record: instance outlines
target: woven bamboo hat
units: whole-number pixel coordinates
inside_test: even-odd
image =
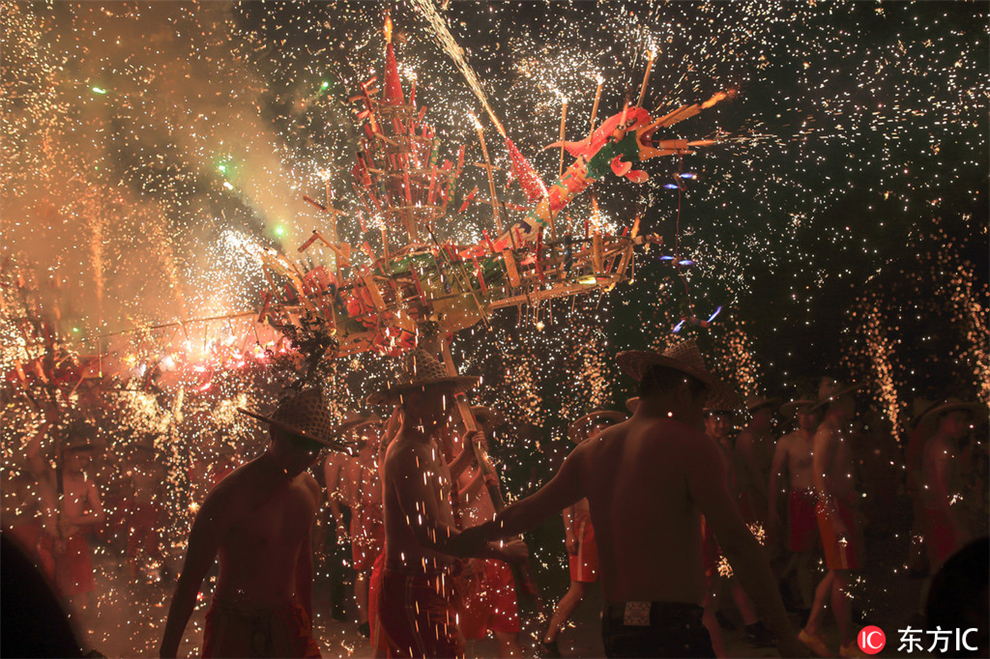
[[[270,425],[320,444],[337,449],[345,449],[344,444],[331,438],[339,432],[333,425],[331,413],[322,393],[317,387],[302,391],[281,401],[271,415],[267,416],[242,408],[236,408],[242,413]]]
[[[800,398],[788,402],[782,405],[779,410],[782,415],[791,419],[795,418],[798,413],[809,413],[815,410],[818,400],[810,398]]]
[[[919,421],[923,421],[930,418],[937,418],[944,414],[955,411],[964,411],[974,415],[978,413],[981,409],[987,409],[979,403],[971,402],[966,402],[956,397],[951,397],[946,399],[942,402],[931,407],[920,416]]]
[[[442,387],[456,393],[467,391],[478,385],[480,378],[473,376],[451,376],[435,356],[422,348],[416,348],[403,356],[403,371],[397,383],[368,397],[368,403],[373,404],[384,403],[416,390],[424,390],[430,387]]]
[[[64,433],[65,438],[61,446],[61,451],[88,450],[98,450],[103,448],[103,444],[99,438],[97,429],[94,425],[84,420],[78,419],[73,421],[65,428]]]
[[[714,379],[705,366],[704,360],[694,340],[685,340],[666,349],[662,354],[651,351],[627,351],[617,354],[617,363],[625,373],[637,381],[641,381],[647,370],[653,366],[661,366],[681,371],[696,378],[707,385],[713,385]]]
[[[707,416],[716,415],[737,416],[739,407],[739,401],[738,397],[729,385],[722,378],[713,377],[713,384],[711,385],[709,394],[704,411]]]
[[[337,432],[344,433],[355,430],[368,425],[381,424],[382,420],[377,414],[362,414],[353,412],[347,414],[337,426]]]
[[[569,439],[575,443],[579,443],[585,439],[592,426],[599,423],[608,423],[608,425],[612,425],[623,422],[627,419],[626,415],[620,412],[607,410],[598,410],[585,415],[574,421],[568,428],[567,434]]]
[[[765,407],[771,407],[775,410],[780,407],[781,403],[783,402],[781,398],[773,397],[767,397],[755,395],[747,396],[746,404],[747,410],[751,413]]]
[[[847,385],[841,382],[827,377],[823,377],[819,387],[818,398],[818,403],[809,411],[816,411],[824,408],[830,403],[862,387],[862,384]]]

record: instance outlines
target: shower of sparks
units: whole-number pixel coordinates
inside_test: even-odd
[[[416,0],[390,8],[401,77],[450,153],[465,144],[467,159],[458,190],[489,189],[475,126],[480,109],[529,159],[546,184],[557,178],[560,150],[542,150],[560,137],[562,99],[567,99],[566,139],[582,141],[597,106],[596,125],[637,100],[648,60],[653,60],[642,106],[656,116],[732,89],[736,96],[656,135],[658,139],[705,137],[718,143],[680,159],[658,157],[643,166],[652,176],[640,186],[610,176],[558,215],[556,228],[581,235],[586,224],[621,233],[640,217],[640,234],[656,233],[664,243],[637,257],[633,281],[608,293],[499,310],[490,323],[456,334],[451,349],[463,372],[486,375],[477,396],[508,420],[498,435],[508,500],[516,500],[547,480],[570,447],[565,428],[577,416],[598,406],[619,409],[636,386],[615,368],[614,354],[628,348],[663,349],[681,337],[697,338],[714,369],[731,381],[738,395],[781,394],[838,368],[869,384],[863,395],[892,422],[900,440],[910,397],[941,398],[952,386],[990,406],[988,327],[987,7],[977,3],[652,2],[648,3],[456,3]],[[331,216],[302,196],[337,209],[339,240],[358,247],[386,224],[383,216],[366,214],[350,179],[359,132],[346,101],[374,74],[382,81],[384,5],[366,2],[66,2],[33,3],[0,0],[0,165],[5,173],[0,188],[0,362],[4,375],[2,443],[6,480],[50,404],[95,418],[107,447],[100,476],[110,518],[118,514],[123,451],[143,433],[152,433],[166,477],[165,561],[174,571],[201,496],[205,465],[226,454],[245,461],[264,448],[265,436],[234,408],[269,409],[283,380],[272,362],[294,354],[281,336],[257,318],[270,284],[257,259],[262,254],[296,265],[336,264],[330,249],[295,250],[316,228],[327,235]],[[395,364],[377,354],[340,359],[330,380],[335,418],[356,408],[388,378]],[[492,209],[479,200],[435,229],[439,240],[472,245],[495,231]],[[152,641],[120,622],[129,635],[106,634],[125,656],[153,653]],[[515,182],[497,193],[511,223],[528,201]],[[676,322],[721,308],[717,324],[669,333]],[[500,188],[511,163],[499,142],[487,144]],[[146,624],[162,615],[162,594],[133,609]],[[109,562],[127,533],[118,525],[98,551]],[[557,548],[533,553],[540,569],[561,569]],[[101,593],[100,608],[132,601],[122,588]],[[190,652],[202,634],[193,624],[187,632]]]

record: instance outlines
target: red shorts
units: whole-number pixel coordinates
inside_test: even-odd
[[[453,579],[448,570],[442,569],[426,571],[403,569],[396,570],[386,567],[383,573],[378,608],[383,633],[388,644],[390,657],[444,658],[465,656],[457,628],[457,614],[453,606]]]
[[[363,572],[370,570],[379,554],[384,550],[384,527],[380,516],[381,510],[377,509],[377,516],[374,510],[368,510],[368,506],[363,506],[353,511],[351,522],[351,541],[353,565],[354,571]]]
[[[378,608],[378,602],[385,562],[385,554],[383,550],[375,560],[369,581],[369,587],[368,608],[372,647],[376,649],[375,656],[387,656],[387,644],[381,631],[381,623]]]
[[[594,539],[594,530],[590,520],[575,520],[578,551],[576,555],[568,554],[570,577],[572,581],[590,583],[598,580],[599,563],[597,546]]]
[[[816,514],[824,552],[827,570],[844,570],[859,569],[862,565],[862,544],[855,516],[851,497],[842,498],[834,497],[835,507],[840,518],[849,531],[849,535],[841,538],[837,537],[831,521],[830,513],[820,500],[817,506]]]
[[[813,487],[805,490],[791,489],[789,496],[789,550],[796,552],[803,552],[815,549],[819,540],[816,510],[817,492]]]
[[[302,606],[293,602],[274,608],[247,608],[218,602],[215,598],[206,614],[202,658],[223,657],[321,657],[319,648],[312,636],[310,621]]]
[[[940,509],[924,508],[925,541],[928,552],[929,560],[933,573],[956,551],[961,548],[962,544],[955,525],[945,512]]]
[[[87,539],[82,534],[76,534],[67,539],[61,552],[56,553],[55,562],[55,579],[57,587],[62,596],[68,597],[74,595],[86,593],[95,590],[95,584],[90,549]]]
[[[476,640],[484,638],[489,630],[500,633],[515,633],[520,631],[515,583],[511,568],[504,562],[493,559],[471,559],[472,573],[464,578],[459,578],[457,584],[460,601],[460,628],[464,637],[469,640]]]
[[[126,526],[128,535],[127,546],[127,555],[131,558],[136,558],[140,550],[150,555],[157,556],[159,552],[159,538],[156,526],[159,516],[159,509],[156,505],[148,503],[146,504],[133,504],[126,517]]]

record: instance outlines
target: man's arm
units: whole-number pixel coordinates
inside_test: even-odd
[[[459,490],[459,495],[464,504],[468,505],[478,498],[478,494],[485,482],[484,472],[479,468],[474,470],[473,474],[465,487]]]
[[[782,481],[787,464],[789,435],[781,438],[776,445],[770,472],[768,488],[769,520],[773,523],[778,523],[779,519],[777,507],[778,495],[778,482]]]
[[[312,627],[313,621],[312,602],[313,572],[312,537],[312,525],[307,531],[305,537],[301,542],[297,559],[295,587],[295,597],[298,603],[303,607]],[[318,510],[321,497],[320,487],[307,473],[304,477],[313,497],[314,509]]]
[[[835,447],[834,430],[823,423],[816,432],[813,442],[813,481],[818,494],[818,505],[823,506],[836,534],[840,536],[847,535],[848,531],[840,516],[827,478],[829,469],[834,459]]]
[[[752,492],[757,471],[753,451],[754,439],[752,433],[745,430],[740,433],[737,440],[733,456],[736,468],[737,483],[740,499],[747,503],[754,512],[756,512]]]
[[[965,531],[966,526],[959,512],[960,507],[951,505],[954,493],[950,492],[949,481],[949,469],[952,456],[944,443],[938,440],[932,440],[926,448],[925,455],[926,466],[925,473],[932,474],[927,484],[932,494],[932,499],[952,523],[958,533],[964,536],[968,535]]]
[[[484,525],[487,536],[491,539],[518,535],[536,527],[545,519],[584,498],[585,494],[582,486],[581,467],[585,454],[592,444],[588,443],[579,445],[570,453],[553,479],[534,494],[511,505],[498,514],[495,520]]]
[[[221,484],[208,495],[194,521],[190,534],[186,558],[171,603],[159,652],[160,657],[176,657],[183,632],[194,609],[197,595],[207,572],[214,561],[221,541],[232,524],[229,508],[224,494],[228,491]]]
[[[391,483],[402,511],[409,523],[410,528],[421,546],[443,554],[459,557],[497,558],[503,560],[515,560],[518,556],[518,546],[507,547],[508,553],[498,546],[488,543],[479,531],[466,535],[441,520],[440,493],[430,482],[436,483],[437,474],[424,474],[423,469],[435,462],[427,455],[431,449],[420,452],[410,444],[400,450],[391,452],[386,463],[385,478]]]
[[[74,523],[78,525],[94,525],[101,524],[105,519],[105,514],[96,485],[90,482],[88,485],[87,498],[91,512],[75,519]]]
[[[312,534],[311,530],[309,530],[300,545],[297,563],[295,585],[295,597],[297,601],[303,608],[312,626],[312,589],[313,577]]]
[[[776,587],[776,583],[763,550],[743,521],[728,491],[725,467],[717,447],[711,439],[699,432],[689,442],[692,446],[687,463],[687,479],[690,496],[696,503],[710,525],[741,584],[759,613],[779,640],[782,647],[791,652],[797,649],[799,657],[803,655]],[[794,656],[789,653],[782,656]]]
[[[339,480],[341,468],[341,457],[336,453],[330,452],[326,458],[324,464],[324,474],[329,506],[331,513],[335,523],[336,533],[339,540],[347,535],[347,531],[340,505]]]
[[[46,419],[40,427],[38,431],[29,442],[26,448],[30,473],[35,479],[50,478],[53,476],[51,466],[41,457],[40,450],[41,439],[46,435],[52,424],[52,422],[46,413]]]

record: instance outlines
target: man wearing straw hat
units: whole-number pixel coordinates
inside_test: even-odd
[[[510,536],[534,527],[551,514],[587,496],[601,560],[601,577],[606,605],[603,617],[603,639],[607,656],[646,657],[715,657],[710,638],[702,622],[705,585],[701,546],[700,517],[704,514],[748,593],[777,637],[782,656],[804,656],[805,651],[794,635],[765,556],[741,518],[727,489],[724,465],[717,445],[702,432],[703,412],[708,390],[715,383],[693,341],[684,341],[661,354],[645,351],[622,352],[618,357],[620,367],[640,383],[640,402],[633,417],[575,448],[552,481],[535,494],[505,509],[493,522],[464,532],[489,538]]]
[[[212,603],[205,620],[203,657],[319,657],[319,650],[311,634],[312,606],[312,577],[311,530],[322,494],[316,481],[307,471],[326,447],[342,449],[342,445],[330,439],[334,433],[329,410],[319,389],[308,389],[285,398],[270,417],[238,409],[268,425],[271,440],[264,454],[233,471],[215,486],[201,506],[192,525],[185,562],[172,600],[160,648],[160,657],[175,657],[205,574],[218,555],[220,570]]]
[[[812,451],[814,436],[819,420],[819,414],[813,410],[818,401],[810,397],[793,400],[781,406],[781,414],[788,419],[796,419],[798,427],[778,440],[774,453],[769,482],[769,522],[772,527],[779,528],[781,524],[778,508],[779,495],[785,495],[788,502],[788,535],[787,548],[792,554],[781,576],[782,580],[792,572],[796,572],[803,607],[810,610],[813,604],[815,568],[818,556],[819,535],[815,510],[817,500],[812,470]],[[787,486],[781,484],[786,470]]]
[[[453,600],[452,557],[479,557],[518,561],[526,557],[526,546],[518,539],[501,547],[475,535],[475,542],[466,543],[467,536],[457,530],[451,499],[457,492],[439,440],[440,434],[446,431],[454,405],[454,396],[475,387],[477,377],[449,376],[434,355],[420,347],[405,355],[403,372],[398,383],[368,399],[373,403],[389,403],[402,407],[402,422],[397,434],[388,447],[383,468],[383,502],[386,538],[385,566],[381,580],[378,612],[390,657],[463,657],[463,648],[457,629],[457,615]]]
[[[570,586],[552,614],[548,627],[541,644],[542,653],[548,657],[561,657],[556,638],[575,610],[583,601],[587,593],[588,585],[599,580],[599,557],[587,498],[563,509],[565,544],[568,555]],[[626,415],[616,411],[598,410],[580,417],[569,426],[567,433],[568,438],[577,445],[596,436],[606,428],[626,420]]]
[[[954,505],[961,494],[963,478],[960,473],[958,442],[971,430],[974,415],[980,408],[979,404],[966,402],[956,398],[950,398],[926,411],[920,421],[935,420],[937,431],[925,445],[921,473],[921,499],[925,529],[925,538],[933,575],[949,557],[969,541],[971,533],[959,505]]]
[[[49,502],[57,516],[57,525],[47,524],[42,553],[50,552],[54,559],[55,584],[60,595],[70,602],[72,616],[86,617],[90,595],[96,588],[92,562],[92,553],[87,535],[106,518],[96,484],[90,478],[88,472],[94,453],[100,446],[96,428],[85,421],[76,420],[65,428],[58,468],[54,469],[38,454],[39,444],[35,442],[29,445],[28,453],[32,471],[40,475],[45,484],[43,490],[59,500]],[[79,626],[86,627],[84,619]]]
[[[735,447],[740,495],[740,510],[745,520],[751,524],[758,524],[765,529],[769,507],[767,489],[774,450],[775,440],[770,431],[772,418],[781,402],[780,398],[769,398],[755,395],[747,397],[746,406],[751,419],[739,435]]]
[[[470,559],[463,563],[457,578],[460,630],[466,642],[484,639],[490,630],[498,643],[498,657],[519,657],[524,653],[517,640],[520,631],[519,610],[515,579],[512,568],[504,562],[496,559]],[[460,489],[460,528],[475,526],[495,518],[496,508],[485,486],[484,472],[477,463],[466,465],[458,480]],[[494,436],[493,431],[501,424],[502,418],[488,406],[476,405],[469,408],[477,426],[477,432],[464,434],[462,444],[478,441],[485,443]]]
[[[818,402],[810,412],[824,411],[824,418],[817,428],[813,441],[813,480],[817,494],[816,515],[828,572],[816,591],[815,602],[810,616],[799,636],[800,640],[819,656],[833,656],[818,631],[826,597],[830,600],[840,635],[840,657],[859,656],[852,628],[852,609],[847,590],[851,580],[850,571],[861,568],[863,560],[863,544],[856,505],[858,496],[854,480],[851,425],[856,411],[855,391],[862,385],[847,386],[830,378],[823,378],[819,387]]]
[[[359,616],[359,634],[368,639],[371,634],[368,604],[369,580],[374,561],[384,548],[384,530],[382,516],[382,493],[378,465],[378,450],[382,435],[381,418],[373,415],[353,415],[345,419],[338,428],[340,433],[354,433],[359,439],[357,454],[353,456],[344,456],[339,472],[338,488],[351,511],[349,534],[353,568],[355,572],[354,594]],[[328,481],[328,491],[332,484]]]

